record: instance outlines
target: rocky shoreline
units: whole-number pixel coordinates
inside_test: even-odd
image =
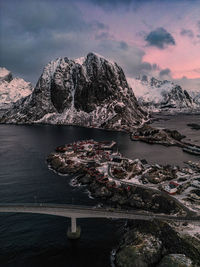
[[[136,130],[130,135],[132,141],[141,141],[152,144],[159,144],[167,146],[175,146],[184,147],[188,144],[183,142],[182,143],[182,139],[186,137],[175,130],[163,129],[159,129],[151,126],[147,124],[146,124],[141,127],[140,127]]]
[[[131,186],[125,183],[119,183],[109,178],[109,175],[107,174],[108,170],[101,172],[101,168],[103,169],[112,155],[112,152],[104,151],[102,147],[100,148],[98,142],[92,141],[92,144],[96,146],[96,151],[92,147],[92,151],[81,149],[79,152],[77,143],[73,144],[76,148],[75,154],[72,149],[71,145],[58,147],[55,152],[49,155],[47,159],[50,168],[61,174],[71,174],[75,175],[75,183],[79,185],[86,185],[92,197],[101,199],[113,207],[130,209],[133,208],[160,213],[161,212],[167,214],[184,214],[183,209],[173,199],[163,195],[161,192],[145,187],[133,184]],[[160,175],[163,180],[174,177],[175,171],[171,166],[164,167]],[[159,178],[159,171],[155,166],[149,174],[141,177],[141,179],[148,179],[153,182],[153,175],[157,175]],[[136,161],[129,165],[134,169],[134,174],[139,174],[141,171],[137,169],[141,162]],[[94,155],[99,150],[98,159],[94,159]],[[119,175],[119,171],[116,176],[117,178]],[[127,165],[129,161],[125,161]],[[87,142],[91,145],[90,141]],[[86,153],[84,157],[83,153]],[[116,157],[120,155],[116,155]]]
[[[196,155],[200,155],[200,146],[195,145],[181,140],[187,137],[181,134],[176,130],[162,129],[161,129],[153,127],[147,124],[145,124],[141,127],[139,127],[134,131],[130,134],[130,139],[133,141],[140,141],[151,144],[158,144],[166,146],[175,146],[180,147],[182,148],[184,152],[190,153]],[[194,127],[191,129],[195,129],[198,130],[199,125],[195,124],[189,124],[189,126]]]
[[[190,211],[173,198],[161,191],[138,184],[127,182],[121,178],[133,179],[140,177],[140,182],[145,183],[158,184],[178,177],[177,175],[183,171],[191,174],[191,169],[182,170],[178,167],[154,165],[150,165],[144,160],[130,160],[122,157],[120,153],[114,152],[115,142],[97,142],[93,140],[87,140],[57,147],[55,151],[48,156],[47,161],[50,168],[62,175],[69,174],[73,174],[73,185],[85,185],[91,197],[100,199],[102,204],[107,206],[109,210],[121,209],[138,209],[144,212],[149,212],[169,214],[189,215]],[[154,221],[137,221],[129,222],[118,247],[114,259],[115,266],[120,267],[135,267],[133,266],[142,267],[170,267],[174,266],[193,267],[198,267],[200,263],[200,241],[190,236],[189,238],[181,235],[173,226],[165,222],[153,220]],[[189,163],[195,172],[199,172],[199,165]],[[130,173],[134,174],[133,178]]]

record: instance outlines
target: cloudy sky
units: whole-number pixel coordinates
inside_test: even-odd
[[[96,52],[115,61],[124,69],[127,76],[135,77],[141,74],[154,75],[162,79],[171,79],[192,90],[200,90],[200,0],[194,0],[72,0],[0,0],[0,65],[9,69],[16,75],[22,77],[35,83],[40,75],[45,64],[51,60],[62,57],[76,58],[85,55],[89,52]]]

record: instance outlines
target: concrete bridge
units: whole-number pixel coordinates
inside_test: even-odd
[[[81,218],[110,218],[117,219],[140,220],[151,220],[156,219],[166,221],[177,221],[182,222],[195,223],[200,224],[200,215],[194,216],[182,216],[168,215],[158,214],[147,212],[135,210],[128,211],[126,210],[120,210],[109,208],[100,208],[85,206],[81,206],[62,204],[51,204],[45,203],[31,204],[27,203],[21,204],[14,204],[11,203],[7,204],[0,204],[0,212],[8,213],[12,212],[13,213],[27,213],[44,214],[64,217],[71,218],[71,228],[68,229],[68,238],[76,238],[80,236],[80,229],[76,223],[76,219]]]

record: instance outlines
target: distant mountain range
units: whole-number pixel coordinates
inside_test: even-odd
[[[191,92],[191,96],[193,97],[193,100],[196,105],[200,107],[200,91],[198,92]]]
[[[33,89],[31,83],[27,82],[20,78],[13,78],[12,73],[5,68],[0,68],[0,110],[5,109],[7,109],[11,107],[13,103],[17,102],[18,100],[27,96],[31,94]]]
[[[89,53],[88,56],[73,60],[66,58],[60,58],[47,64],[32,93],[28,96],[16,102],[13,107],[8,110],[0,119],[0,123],[39,123],[62,124],[69,124],[119,130],[130,130],[134,127],[142,124],[147,118],[147,114],[140,106],[132,90],[128,84],[122,68],[116,64],[94,53]]]
[[[187,91],[182,89],[179,85],[175,84],[172,82],[167,80],[161,81],[153,77],[149,77],[145,75],[141,76],[143,77],[137,79],[131,78],[128,79],[129,84],[132,88],[138,100],[139,104],[151,111],[155,112],[157,111],[180,112],[191,110],[197,110],[200,106],[200,94],[195,96],[191,94]]]

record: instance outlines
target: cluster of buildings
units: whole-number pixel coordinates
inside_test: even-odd
[[[109,160],[110,158],[111,150],[114,146],[116,144],[114,141],[110,142],[105,142],[107,141],[101,142],[97,142],[93,140],[86,140],[84,141],[80,141],[65,145],[66,146],[60,146],[56,148],[56,152],[62,153],[62,152],[66,154],[67,155],[74,156],[78,155],[80,158],[88,160]]]
[[[88,175],[94,178],[98,182],[107,186],[118,187],[121,183],[122,180],[133,184],[144,184],[148,183],[152,187],[155,183],[155,188],[159,188],[169,194],[174,194],[182,192],[181,188],[183,189],[183,182],[174,181],[176,174],[174,174],[177,170],[155,165],[150,165],[139,160],[132,160],[122,157],[119,152],[114,153],[113,149],[116,143],[112,141],[97,142],[93,140],[85,140],[63,146],[57,147],[56,151],[60,153],[64,153],[65,161],[70,167],[74,165],[84,167],[84,169]],[[195,164],[194,168],[200,168],[200,164]],[[198,188],[198,184],[196,181],[194,187]],[[189,170],[185,170],[186,171],[189,175]]]

